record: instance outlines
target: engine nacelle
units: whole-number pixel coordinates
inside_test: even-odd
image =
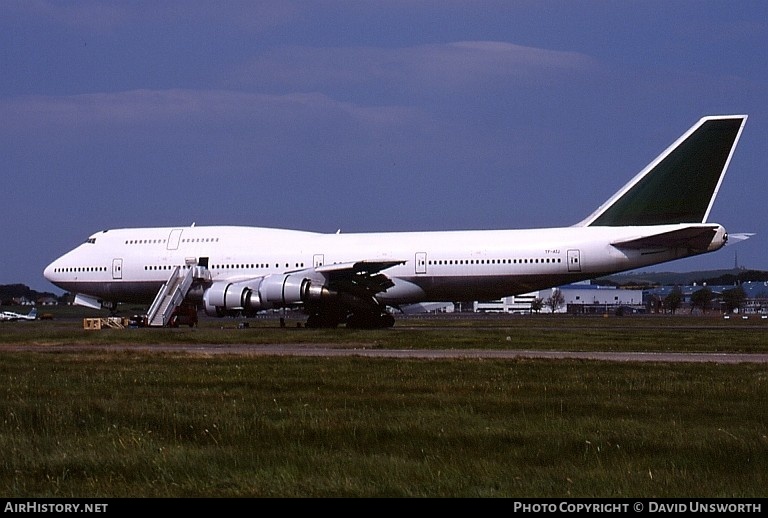
[[[237,282],[214,282],[203,294],[203,301],[206,314],[213,316],[220,316],[237,311],[254,312],[267,309],[298,305],[304,303],[317,301],[331,297],[335,294],[321,283],[312,280],[301,273],[292,274],[273,274],[260,278]]]
[[[294,274],[288,275],[271,275],[264,278],[259,286],[258,291],[262,303],[269,307],[281,307],[300,303],[305,300],[303,293],[310,285],[311,281],[305,277]]]
[[[225,282],[215,282],[203,292],[203,303],[206,314],[213,316],[224,316],[228,312],[244,310],[244,300],[252,291],[248,281],[239,283]]]

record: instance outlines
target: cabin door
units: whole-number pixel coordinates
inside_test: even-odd
[[[167,250],[177,250],[179,245],[181,234],[182,236],[183,229],[173,229],[170,234],[167,243]]]
[[[122,258],[115,258],[112,262],[112,278],[116,280],[118,279],[122,279]]]
[[[419,252],[415,254],[415,274],[426,274],[427,270],[426,253],[424,252]]]
[[[567,251],[568,269],[569,272],[580,272],[581,270],[580,255],[580,251],[577,249],[572,249]]]

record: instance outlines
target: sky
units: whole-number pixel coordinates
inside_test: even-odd
[[[732,233],[755,232],[754,237],[711,254],[655,266],[654,271],[692,271],[739,267],[768,270],[765,163],[768,139],[768,1],[638,0],[634,1],[477,0],[263,1],[90,1],[3,0],[0,21],[0,201],[2,215],[0,284],[24,283],[36,290],[60,293],[42,274],[46,265],[96,232],[109,228],[232,224],[331,232],[485,229],[569,226],[586,217],[704,115],[748,114],[748,120],[709,218]]]

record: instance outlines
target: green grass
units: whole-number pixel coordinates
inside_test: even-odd
[[[0,323],[0,344],[20,344],[33,343],[46,346],[61,346],[81,344],[242,344],[307,343],[334,344],[339,347],[398,348],[501,349],[538,349],[580,351],[601,350],[605,351],[768,352],[768,321],[757,318],[725,320],[714,316],[701,317],[681,316],[583,317],[534,315],[463,319],[400,318],[393,329],[374,330],[328,329],[309,329],[295,326],[303,320],[289,319],[286,328],[279,327],[277,318],[251,320],[249,329],[238,329],[239,320],[203,318],[197,328],[164,329],[160,328],[83,330],[82,319],[68,318],[49,321]]]
[[[617,364],[580,361],[402,360],[352,358],[200,357],[154,353],[23,353],[5,353],[0,370],[4,393],[0,406],[1,493],[7,497],[604,497],[763,497],[768,495],[768,374],[762,365]]]

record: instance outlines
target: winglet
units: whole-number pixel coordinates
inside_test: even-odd
[[[593,213],[575,226],[633,226],[690,223],[706,223],[709,214],[748,115],[705,116]]]

